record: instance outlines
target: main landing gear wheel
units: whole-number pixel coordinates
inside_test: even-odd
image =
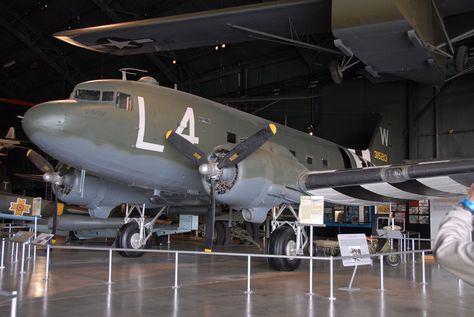
[[[226,241],[226,223],[223,221],[216,221],[214,225],[214,232],[213,241],[214,245],[224,245]]]
[[[144,246],[140,244],[140,236],[138,224],[134,220],[122,226],[119,230],[116,239],[116,244],[117,248],[134,249],[146,249],[150,248],[150,243],[146,242]],[[122,251],[118,251],[119,254],[124,257],[141,257],[145,252]]]
[[[384,262],[388,265],[394,267],[399,266],[401,262],[401,258],[400,255],[396,254],[392,254],[390,255],[384,256]]]
[[[246,221],[245,220],[244,225],[245,230],[252,239],[257,243],[259,243],[260,237],[260,224],[256,223],[253,223]],[[253,244],[249,241],[245,239],[240,242],[246,245],[250,245]]]
[[[296,236],[294,230],[290,227],[285,225],[281,226],[272,232],[268,246],[267,253],[277,255],[296,255]],[[269,258],[268,262],[271,268],[280,271],[293,271],[298,267],[300,263],[300,259],[274,258]]]

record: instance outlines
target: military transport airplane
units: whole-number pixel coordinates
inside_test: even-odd
[[[283,1],[268,1],[257,4],[121,23],[65,31],[54,34],[57,38],[72,44],[95,51],[118,55],[151,53],[257,40],[263,40],[320,52],[331,57],[330,72],[334,81],[339,84],[343,78],[343,72],[356,64],[363,65],[364,72],[370,80],[376,81],[385,74],[429,84],[439,84],[452,77],[474,69],[467,67],[468,48],[463,41],[474,35],[474,26],[471,22],[474,9],[474,2],[470,0],[420,0],[416,1],[396,0],[289,0]],[[331,32],[334,46],[328,47],[317,45],[313,38],[324,36],[331,41]]]
[[[161,86],[152,77],[144,77],[137,81],[125,80],[96,80],[78,84],[68,99],[42,103],[26,111],[22,122],[24,130],[30,140],[45,152],[61,162],[56,168],[34,151],[29,152],[29,157],[44,173],[44,179],[54,184],[55,194],[64,202],[88,207],[91,217],[107,218],[112,208],[122,203],[143,204],[150,208],[169,206],[187,213],[208,208],[206,249],[211,249],[215,204],[224,204],[241,211],[247,221],[259,223],[265,220],[270,209],[277,206],[298,204],[301,195],[323,195],[327,201],[342,204],[371,205],[403,200],[463,195],[474,178],[474,159],[417,163],[397,166],[367,166],[367,161],[353,152],[336,144],[190,94]],[[119,247],[140,249],[147,246],[145,232],[151,228],[130,220],[119,231],[116,242]],[[294,246],[295,234],[292,227],[282,225],[272,233],[268,252],[276,254],[299,254]],[[269,262],[278,270],[293,270],[299,265],[297,260],[275,259]],[[384,159],[384,147],[374,153],[381,163]],[[386,131],[383,135],[382,146],[388,146]],[[122,255],[135,256],[130,251]]]
[[[4,150],[5,149],[11,149],[20,144],[21,142],[18,140],[16,140],[16,136],[15,131],[13,127],[10,127],[5,137],[0,139],[0,151]]]

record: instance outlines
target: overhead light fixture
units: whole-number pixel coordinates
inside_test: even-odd
[[[220,46],[224,49],[226,46],[226,44],[224,43]]]
[[[173,64],[176,64],[177,62],[174,58],[172,61]]]
[[[216,52],[218,49],[219,51],[219,46],[217,44],[215,47]]]
[[[3,68],[8,68],[16,64],[16,61],[14,60],[12,60],[8,62],[3,65]]]

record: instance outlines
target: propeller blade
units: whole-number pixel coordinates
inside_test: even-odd
[[[213,177],[210,180],[211,187],[210,185],[210,197],[209,206],[206,225],[206,236],[205,247],[204,251],[207,252],[212,252],[213,244],[214,233],[215,215],[215,209],[216,205],[215,200],[215,185],[216,181]]]
[[[204,153],[196,146],[180,135],[170,130],[166,134],[166,139],[179,151],[186,157],[192,161],[196,166],[200,166],[202,164],[207,163],[207,158],[205,153]]]
[[[29,149],[26,155],[35,166],[40,170],[45,173],[52,172],[54,172],[54,169],[52,165],[42,156],[33,150]]]
[[[262,129],[257,132],[240,143],[231,150],[217,166],[220,169],[237,165],[240,162],[249,156],[253,153],[277,132],[277,127],[273,124],[269,124],[268,127]]]
[[[26,174],[14,173],[13,176],[20,178],[29,180],[39,182],[44,182],[43,175],[30,174]]]

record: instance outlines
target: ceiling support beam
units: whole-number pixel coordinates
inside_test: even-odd
[[[62,56],[62,53],[57,49],[51,48],[49,44],[47,51],[41,48],[44,41],[41,35],[36,31],[34,27],[28,24],[14,11],[2,2],[0,2],[0,9],[3,13],[3,16],[7,15],[11,17],[8,21],[5,17],[0,17],[0,24],[19,40],[28,46],[29,49],[37,55],[50,67],[67,81],[71,85],[75,85],[76,83],[79,72],[71,65],[62,65],[57,61],[63,59],[64,64],[66,64]]]

